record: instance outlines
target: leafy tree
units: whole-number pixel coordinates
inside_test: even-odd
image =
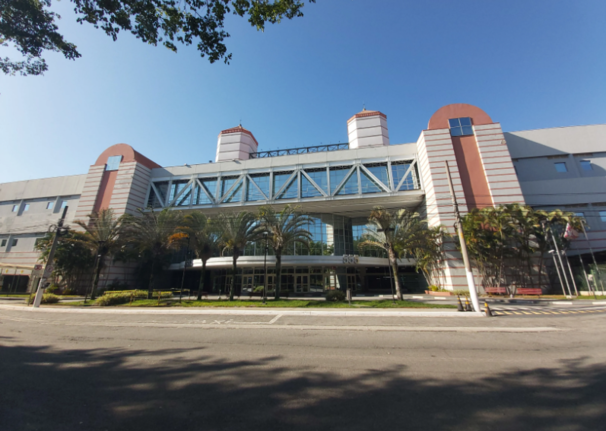
[[[415,244],[411,249],[416,261],[416,270],[421,271],[429,285],[441,286],[441,282],[440,277],[442,273],[441,269],[441,265],[443,257],[443,248],[444,238],[449,236],[447,232],[442,226],[438,226],[430,228],[424,225],[415,237],[416,239]]]
[[[177,52],[176,44],[191,45],[195,43],[201,57],[207,57],[211,63],[221,59],[228,63],[233,55],[227,53],[225,41],[230,35],[224,29],[225,16],[230,13],[242,17],[247,17],[251,26],[263,31],[266,23],[279,23],[284,18],[290,19],[303,16],[304,0],[89,0],[71,0],[79,23],[87,22],[102,30],[115,41],[121,31],[129,32],[146,43],[156,46],[160,43],[172,51]],[[11,62],[9,58],[0,59],[0,66],[6,74],[39,75],[49,68],[41,56],[45,50],[61,52],[67,59],[75,59],[81,56],[74,44],[65,41],[55,22],[60,16],[49,10],[52,0],[0,0],[0,43],[6,47],[10,41],[26,57],[25,61]]]
[[[580,230],[580,220],[571,213],[565,213],[560,210],[548,212],[517,204],[508,204],[499,206],[472,210],[462,218],[469,255],[482,278],[482,284],[486,287],[501,286],[504,282],[509,289],[514,281],[520,285],[535,285],[535,280],[541,288],[544,265],[544,256],[554,246],[549,236],[553,234],[562,250],[567,247],[567,241],[562,235],[567,223]]]
[[[182,246],[186,242],[190,243],[188,245],[193,248],[197,258],[201,259],[202,265],[201,273],[197,296],[197,300],[201,300],[206,272],[206,266],[207,262],[219,248],[219,237],[213,224],[211,219],[201,212],[191,212],[184,217],[181,225],[176,228],[178,232],[171,237],[171,241],[175,242]]]
[[[396,295],[399,300],[403,299],[402,292],[398,276],[398,268],[397,261],[398,257],[402,257],[413,254],[419,246],[419,240],[418,235],[422,232],[422,227],[418,213],[414,213],[403,209],[395,211],[391,211],[382,207],[375,207],[371,212],[368,220],[371,227],[367,229],[363,237],[364,241],[359,244],[359,248],[374,247],[382,249],[386,251],[388,259],[393,271],[396,289]]]
[[[293,246],[301,243],[304,247],[309,248],[309,244],[312,239],[312,234],[308,231],[308,226],[311,220],[309,216],[301,212],[299,207],[294,207],[290,205],[286,205],[281,211],[276,211],[272,206],[263,206],[259,211],[260,228],[262,233],[267,233],[268,241],[274,251],[276,262],[276,284],[274,296],[276,300],[280,299],[282,262],[282,254],[285,247]]]
[[[83,235],[81,232],[68,231],[60,236],[54,258],[53,266],[54,264],[53,275],[57,278],[59,278],[69,287],[76,290],[76,285],[84,279],[89,280],[90,271],[93,267],[95,258],[91,250],[80,241],[75,240]],[[39,260],[46,263],[54,237],[54,233],[50,232],[43,237],[37,240],[34,248],[41,253]]]
[[[217,219],[217,230],[220,235],[220,243],[222,247],[222,255],[226,250],[232,253],[232,281],[229,292],[229,300],[233,302],[234,293],[234,289],[237,273],[237,260],[241,255],[247,244],[247,243],[255,241],[260,238],[260,233],[255,215],[249,212],[244,211],[236,213],[220,213]]]
[[[182,223],[182,214],[178,211],[173,211],[166,208],[159,212],[139,210],[139,216],[126,215],[123,222],[125,226],[125,238],[134,250],[139,256],[140,262],[146,269],[149,265],[149,269],[148,299],[152,299],[154,277],[155,273],[168,266],[171,249],[171,237]]]
[[[124,238],[120,238],[123,232],[123,224],[124,216],[120,217],[115,217],[112,209],[102,209],[101,211],[90,213],[88,222],[78,220],[74,222],[83,229],[84,233],[73,240],[79,242],[93,252],[94,256],[97,256],[95,269],[93,277],[91,299],[95,300],[100,274],[106,257],[112,254],[120,249]]]

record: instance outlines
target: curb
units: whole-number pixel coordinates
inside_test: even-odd
[[[338,316],[367,317],[484,317],[484,313],[478,312],[438,311],[373,311],[351,310],[307,310],[285,309],[276,308],[259,310],[252,310],[244,309],[240,310],[226,309],[209,309],[203,308],[178,310],[174,309],[119,309],[115,308],[109,309],[65,308],[54,308],[42,307],[35,309],[30,307],[6,305],[0,305],[0,309],[5,310],[13,310],[37,312],[80,313],[103,314],[149,314],[176,315],[180,314],[185,315],[256,315],[275,316],[279,315],[300,316]]]

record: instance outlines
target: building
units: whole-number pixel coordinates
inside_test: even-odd
[[[349,143],[283,150],[259,151],[259,145],[252,132],[240,126],[219,133],[215,163],[164,167],[148,159],[126,144],[110,146],[85,173],[80,175],[0,184],[0,264],[3,290],[26,290],[39,255],[34,250],[35,243],[58,218],[62,207],[68,205],[67,223],[86,218],[91,211],[109,207],[117,214],[134,213],[140,208],[205,211],[210,214],[227,211],[254,210],[263,205],[297,204],[314,219],[309,228],[315,239],[310,251],[294,247],[283,259],[284,273],[283,288],[302,294],[318,293],[330,288],[352,287],[361,294],[389,293],[390,281],[386,258],[368,252],[354,260],[346,257],[359,253],[355,244],[364,232],[368,214],[374,206],[416,210],[433,226],[441,224],[452,230],[454,219],[444,162],[449,165],[460,210],[464,213],[472,208],[511,203],[519,203],[546,209],[561,208],[584,215],[587,222],[589,241],[581,237],[572,244],[575,253],[606,250],[606,125],[577,126],[503,133],[500,124],[479,108],[465,104],[451,104],[437,110],[414,143],[390,144],[386,115],[378,111],[362,111],[347,120]],[[238,261],[244,286],[255,286],[262,277],[263,249],[252,244]],[[466,277],[460,255],[451,247],[447,247],[444,264],[444,286],[449,289],[467,289]],[[228,282],[231,257],[216,257],[209,260],[211,286],[216,292]],[[413,262],[403,259],[400,263],[403,284],[409,291],[423,288],[423,281],[413,268]],[[108,265],[101,285],[115,279],[133,283],[132,268],[122,265]],[[193,285],[201,262],[194,260],[194,267],[188,270],[188,284]],[[275,283],[270,255],[268,284]],[[183,263],[175,262],[171,270],[182,268]]]

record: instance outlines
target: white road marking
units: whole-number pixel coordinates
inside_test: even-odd
[[[269,324],[273,324],[274,323],[283,316],[281,314],[276,316],[273,319],[268,322]]]
[[[447,327],[412,326],[339,326],[317,325],[277,325],[257,324],[253,325],[227,324],[216,325],[216,321],[208,324],[192,323],[148,322],[90,322],[56,321],[38,319],[10,318],[0,315],[0,319],[21,322],[39,323],[44,325],[73,326],[118,327],[142,327],[165,328],[199,328],[214,329],[218,327],[228,329],[248,329],[252,328],[259,329],[263,328],[299,330],[368,331],[411,332],[490,332],[513,333],[559,332],[568,330],[559,328],[547,327]]]

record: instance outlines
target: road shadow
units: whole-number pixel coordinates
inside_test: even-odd
[[[585,365],[584,358],[562,362],[558,368],[539,368],[525,371],[500,373],[473,381],[426,379],[415,379],[404,375],[404,367],[365,371],[353,377],[326,372],[308,372],[277,364],[281,358],[275,357],[246,361],[228,361],[205,355],[201,349],[192,360],[192,351],[176,349],[154,351],[111,349],[57,351],[48,347],[0,346],[0,429],[4,431],[31,430],[325,430],[550,430],[597,430],[606,428],[606,365]]]

